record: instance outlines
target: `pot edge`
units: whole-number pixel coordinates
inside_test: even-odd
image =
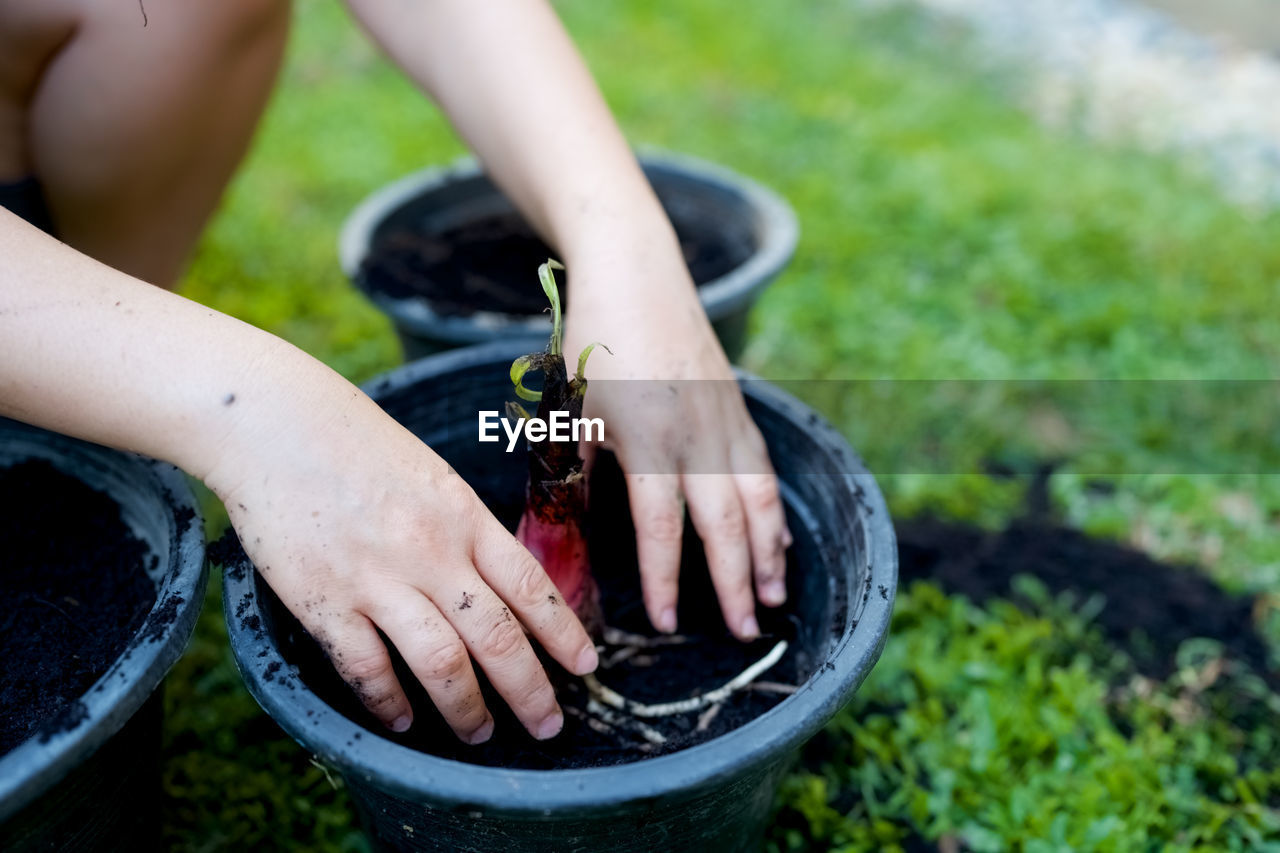
[[[51,449],[45,458],[70,454],[81,459],[109,459],[116,465],[134,469],[160,499],[168,512],[169,538],[173,544],[153,608],[118,660],[76,700],[86,703],[86,719],[71,729],[53,734],[42,742],[39,733],[0,758],[0,823],[8,821],[62,780],[65,776],[114,736],[149,698],[184,651],[194,630],[203,601],[208,579],[202,514],[184,474],[172,465],[72,438],[0,417],[0,435],[14,431],[46,435]],[[144,637],[152,616],[176,594],[184,599],[174,619],[154,637]],[[182,530],[177,529],[175,513],[189,510],[192,514]]]
[[[237,566],[238,572],[225,572],[224,605],[237,666],[254,697],[295,740],[345,773],[370,781],[399,796],[428,800],[445,809],[537,818],[562,809],[605,813],[624,803],[683,795],[710,787],[747,765],[779,760],[825,725],[857,690],[884,648],[896,593],[898,569],[896,539],[884,500],[873,478],[838,431],[819,416],[814,429],[826,432],[854,472],[843,477],[862,489],[868,510],[866,522],[876,533],[868,536],[871,581],[887,588],[887,597],[872,596],[860,610],[849,604],[842,638],[832,646],[828,660],[835,667],[819,669],[799,691],[752,721],[716,739],[668,755],[607,767],[547,771],[485,767],[431,756],[378,736],[339,714],[300,684],[295,671],[287,681],[278,670],[270,682],[263,678],[266,666],[282,659],[263,631],[256,636],[230,615],[247,599],[253,603],[245,615],[261,614],[252,585],[252,564]],[[364,388],[386,390],[389,377],[395,384],[412,383],[422,373],[447,373],[453,362],[472,363],[490,355],[495,361],[510,361],[519,344],[508,341],[446,352],[403,366],[367,382]],[[785,401],[787,406],[813,411],[781,390],[761,383],[751,391],[765,402]],[[330,725],[349,734],[318,745],[308,740],[309,729]],[[804,722],[776,733],[781,715],[800,716]],[[395,766],[401,778],[386,775],[380,767]],[[656,777],[665,780],[660,789],[652,782]]]
[[[546,336],[552,327],[546,315],[515,315],[481,310],[465,316],[437,315],[424,299],[400,299],[366,290],[360,282],[359,271],[374,232],[390,212],[405,203],[451,183],[485,176],[479,160],[465,155],[444,166],[430,166],[408,174],[378,188],[361,200],[339,229],[338,247],[339,265],[347,279],[396,322],[415,332],[462,345],[489,342],[495,331]],[[759,249],[738,267],[698,288],[700,300],[713,323],[754,303],[763,289],[783,270],[793,255],[800,235],[797,215],[781,195],[762,184],[723,165],[690,155],[647,145],[637,145],[634,150],[643,168],[663,170],[725,189],[743,198],[759,218],[764,239]]]

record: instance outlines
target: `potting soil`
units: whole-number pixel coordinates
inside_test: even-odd
[[[430,301],[433,311],[441,315],[467,315],[479,310],[518,315],[543,314],[548,304],[535,275],[538,265],[559,254],[547,246],[518,214],[506,213],[479,218],[448,230],[405,229],[391,233],[378,240],[360,270],[366,288],[399,299],[422,298]],[[712,228],[696,222],[682,222],[677,218],[674,223],[683,254],[696,284],[704,284],[725,274],[746,260],[749,250],[724,239]],[[566,305],[573,289],[565,288]]]
[[[30,460],[0,470],[0,623],[0,755],[34,736],[44,737],[77,724],[85,712],[79,699],[122,653],[155,603],[155,589],[144,570],[150,551],[123,523],[117,502],[43,461]]]

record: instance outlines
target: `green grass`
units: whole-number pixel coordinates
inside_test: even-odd
[[[1280,344],[1273,307],[1280,280],[1280,217],[1236,210],[1202,181],[1170,162],[1040,129],[1010,105],[1005,81],[973,70],[964,42],[898,13],[867,13],[841,1],[802,4],[567,0],[559,5],[631,139],[711,158],[765,181],[792,201],[803,233],[794,262],[757,308],[747,366],[771,378],[834,380],[796,386],[846,432],[875,468],[898,517],[926,511],[997,526],[1020,510],[1022,485],[978,474],[984,456],[1020,464],[1064,456],[1050,486],[1058,516],[1092,534],[1134,542],[1159,557],[1192,561],[1231,588],[1258,592],[1280,583],[1280,478],[1249,473],[1252,464],[1275,461],[1275,436],[1259,432],[1245,411],[1225,410],[1195,432],[1195,464],[1218,463],[1218,474],[1176,474],[1187,453],[1176,446],[1186,408],[1137,409],[1121,395],[1101,396],[1091,410],[1110,431],[1104,454],[1074,453],[1072,407],[1059,386],[1020,395],[1001,385],[971,397],[904,393],[900,384],[854,385],[851,379],[1264,379],[1280,374]],[[1090,631],[1086,618],[1042,597],[1038,607],[975,606],[922,583],[902,592],[886,654],[852,705],[824,734],[825,755],[788,780],[770,843],[780,849],[874,849],[911,836],[959,836],[977,850],[1247,849],[1277,843],[1280,779],[1264,760],[1280,718],[1273,708],[1252,726],[1214,716],[1212,697],[1191,697],[1198,714],[1169,711],[1186,687],[1174,677],[1140,699],[1116,690],[1129,665]],[[464,153],[448,126],[360,37],[338,4],[302,0],[284,78],[253,152],[199,251],[183,292],[292,340],[358,381],[394,364],[400,354],[387,322],[343,282],[333,249],[340,220],[365,193],[399,174]],[[212,597],[191,650],[169,681],[167,837],[179,849],[361,849],[344,794],[263,716],[240,686]],[[1280,611],[1264,627],[1280,649]],[[1116,486],[1109,494],[1087,487],[1100,478]]]
[[[1196,690],[1196,675],[1216,652],[1210,644],[1186,644],[1181,670],[1164,685],[1132,680],[1131,663],[1104,642],[1073,605],[1051,599],[1035,580],[1023,576],[1018,589],[1036,603],[1027,608],[996,600],[983,609],[918,582],[896,605],[893,640],[854,703],[820,738],[807,771],[789,778],[772,837],[777,849],[890,849],[911,829],[929,838],[958,837],[972,850],[1087,851],[1274,849],[1280,825],[1274,806],[1280,779],[1273,757],[1280,745],[1274,726],[1280,705],[1273,696],[1268,723],[1232,721],[1244,705],[1237,690],[1260,697],[1266,689],[1247,674],[1228,676],[1208,691]],[[841,791],[856,792],[861,799],[839,810]]]

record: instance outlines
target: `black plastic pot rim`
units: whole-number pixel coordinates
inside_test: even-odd
[[[207,580],[203,520],[185,475],[171,465],[137,456],[132,459],[138,471],[167,502],[170,549],[168,562],[152,610],[120,658],[80,698],[87,714],[82,722],[68,730],[54,733],[44,741],[39,733],[0,758],[0,824],[12,817],[63,779],[68,773],[117,733],[147,700],[182,653],[195,625]],[[61,459],[73,458],[90,464],[94,453],[120,453],[59,435],[46,444],[31,443],[28,453],[14,460],[40,458],[57,465]],[[181,596],[184,603],[173,620],[152,634],[150,619],[175,596]],[[192,513],[183,529],[177,529],[174,512]],[[0,418],[0,436],[6,422]]]
[[[758,297],[760,291],[787,265],[797,246],[799,227],[794,211],[781,196],[759,183],[721,165],[688,155],[640,145],[636,150],[641,164],[709,183],[743,198],[760,218],[761,245],[741,266],[697,288],[705,310],[713,322],[748,308]],[[485,174],[475,157],[464,157],[445,167],[430,167],[414,172],[378,189],[361,201],[342,225],[338,243],[340,266],[349,280],[360,285],[359,270],[380,224],[390,212],[440,187]],[[546,336],[551,326],[546,314],[527,316],[481,310],[465,316],[438,316],[423,299],[400,299],[364,291],[405,328],[418,334],[447,339],[459,344],[490,342],[496,330],[511,335]]]
[[[831,475],[862,489],[868,511],[868,556],[872,584],[888,589],[886,597],[872,595],[861,609],[853,607],[853,589],[843,631],[824,662],[798,691],[759,717],[719,738],[677,752],[626,764],[586,769],[542,770],[496,768],[453,761],[414,750],[378,736],[368,737],[365,729],[328,706],[303,685],[295,667],[287,665],[267,680],[262,662],[280,659],[265,630],[253,633],[244,626],[245,617],[261,614],[260,602],[254,592],[254,569],[246,560],[240,572],[224,572],[224,610],[234,614],[248,595],[252,605],[228,623],[239,669],[254,697],[294,739],[345,774],[368,781],[388,792],[412,800],[427,800],[444,808],[531,817],[544,816],[563,809],[603,812],[620,803],[697,792],[739,773],[744,766],[760,765],[781,757],[815,734],[839,709],[870,671],[887,638],[898,574],[896,540],[883,497],[870,474]],[[513,342],[507,341],[443,353],[396,369],[397,380],[410,384],[418,375],[449,373],[452,363],[471,364],[491,351],[496,361],[512,359]],[[753,382],[743,387],[749,396],[797,405],[793,398],[765,383]],[[822,419],[806,431],[828,431],[854,471],[862,467],[837,431]],[[314,730],[347,733],[318,744],[308,734]],[[845,653],[856,639],[862,653]],[[667,783],[657,790],[654,777],[665,777]],[[784,482],[784,500],[793,497]]]

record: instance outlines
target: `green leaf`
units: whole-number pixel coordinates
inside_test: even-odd
[[[527,401],[538,402],[542,399],[542,392],[528,389],[523,386],[522,379],[530,369],[536,368],[538,359],[534,356],[526,355],[518,358],[513,361],[510,371],[510,377],[514,387],[516,395]]]
[[[585,392],[586,380],[584,373],[586,364],[590,355],[597,346],[601,347],[612,356],[612,351],[604,344],[597,342],[593,342],[584,348],[579,356],[575,380]]]
[[[553,355],[560,355],[562,350],[563,325],[561,304],[558,289],[553,270],[565,270],[564,265],[553,259],[549,259],[538,267],[538,275],[544,291],[550,301],[552,310],[553,329],[549,351]]]

